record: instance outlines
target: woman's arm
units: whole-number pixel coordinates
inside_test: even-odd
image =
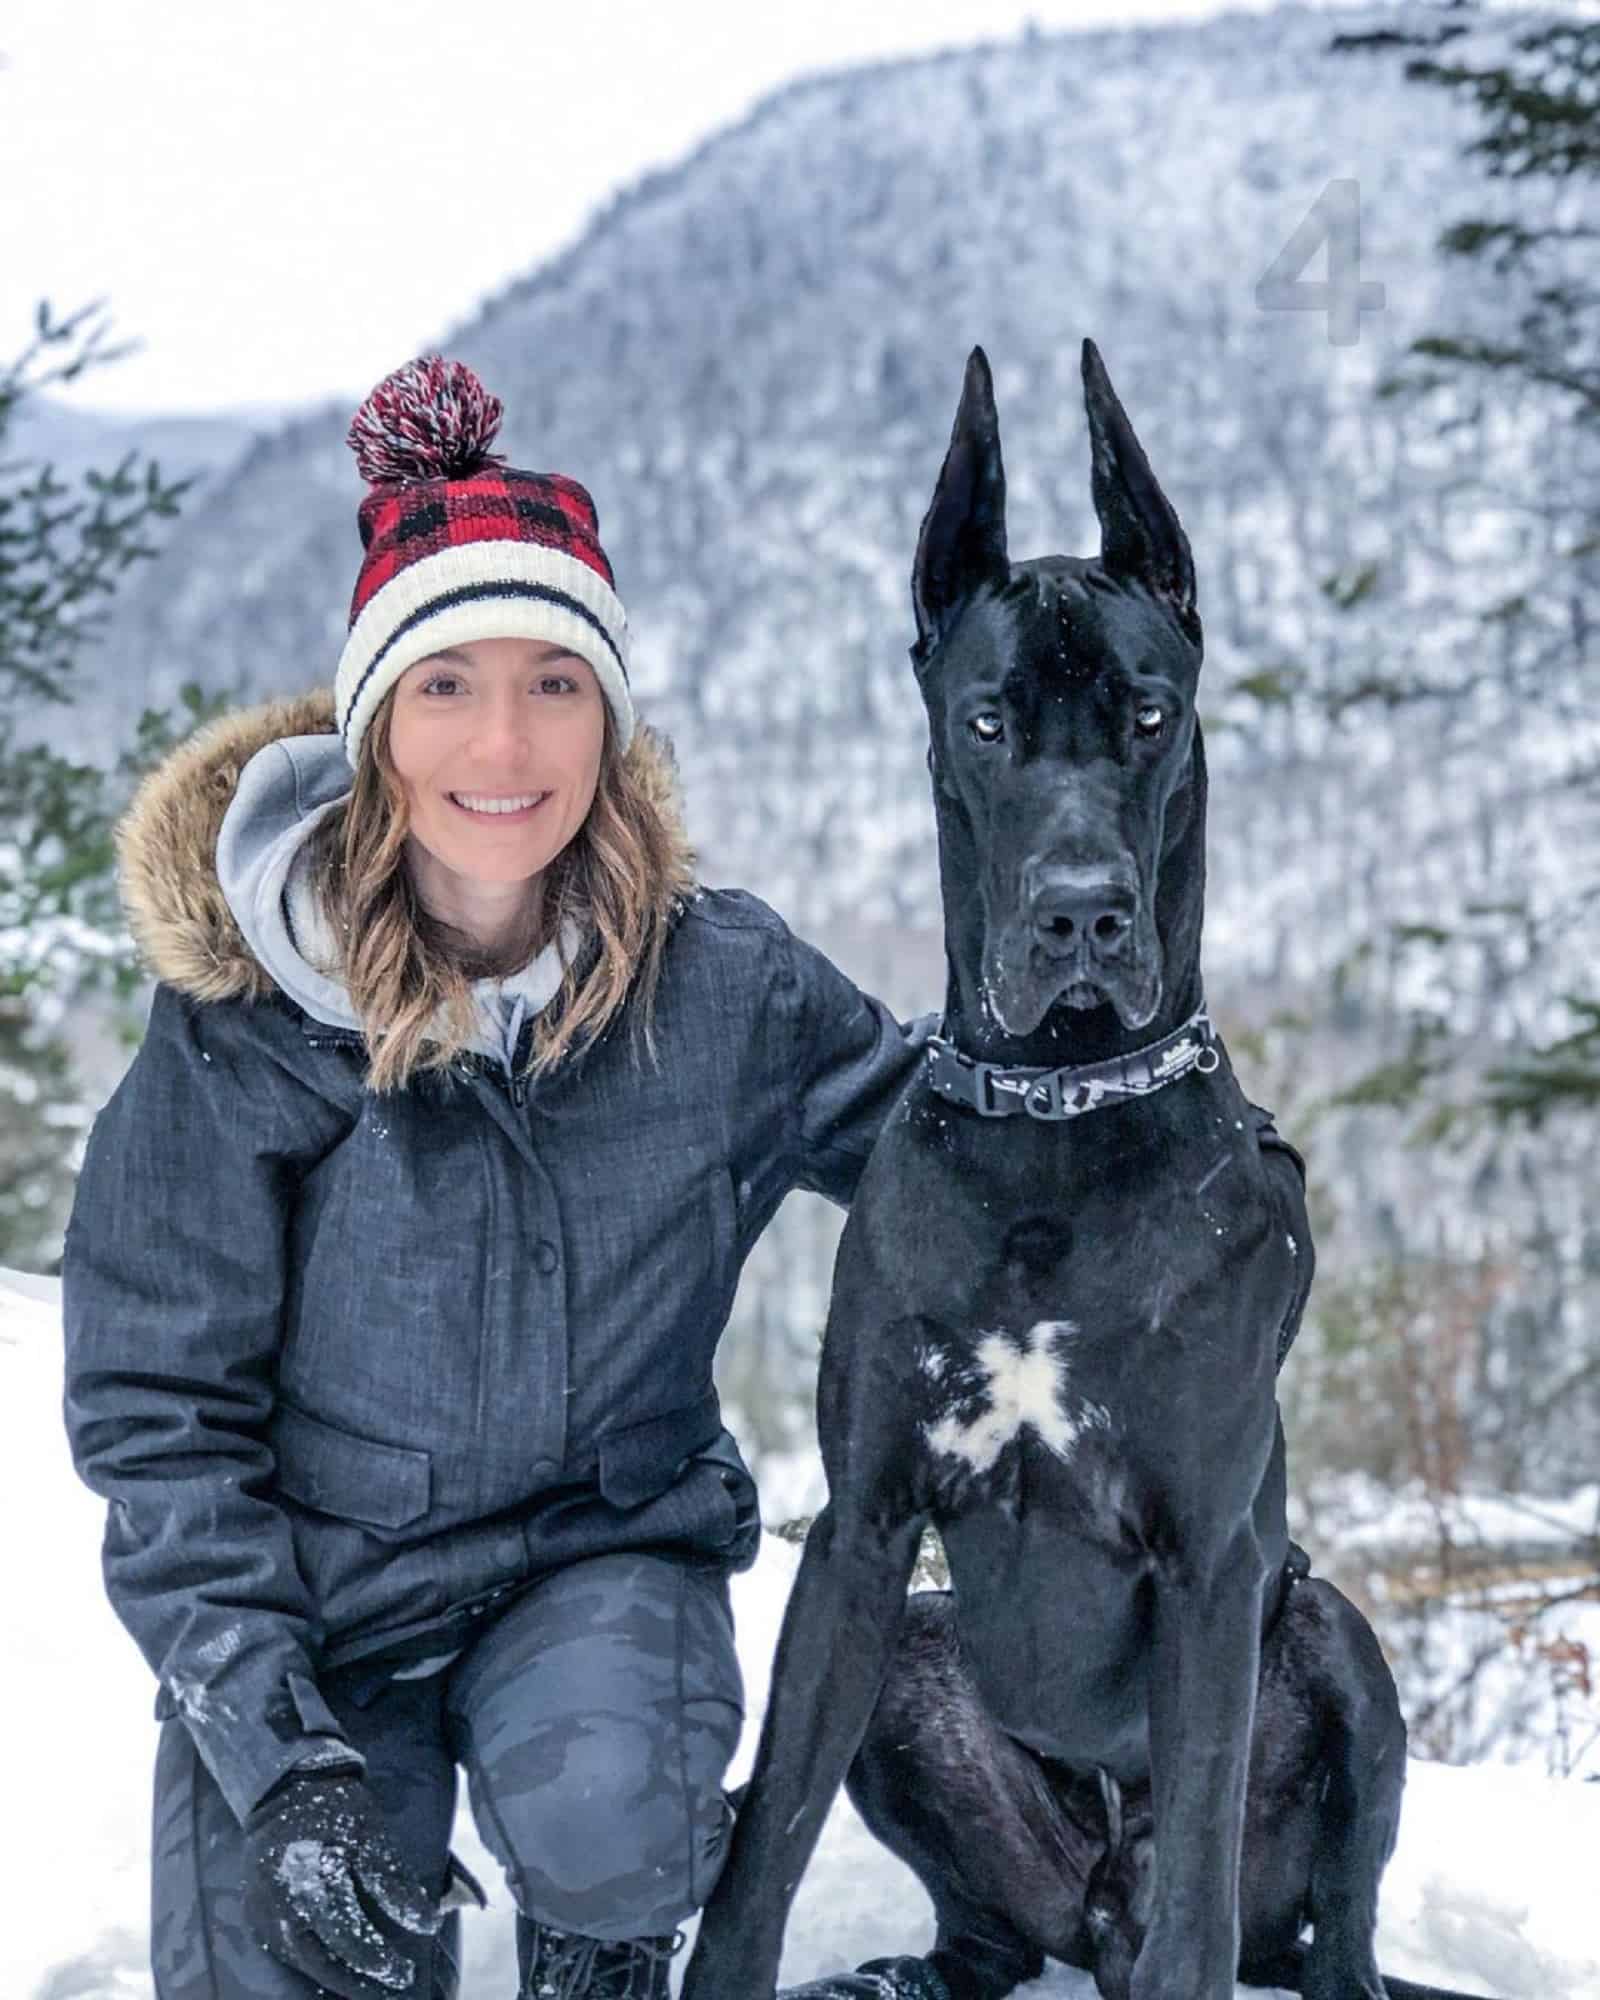
[[[328,1149],[343,1129],[335,1111],[293,1074],[295,1023],[272,1007],[196,1003],[158,986],[144,1044],[92,1130],[66,1235],[63,1268],[66,1428],[79,1475],[110,1502],[103,1554],[105,1589],[240,1821],[291,1766],[338,1748],[339,1727],[314,1684],[315,1613],[297,1569],[288,1520],[272,1497],[274,1460],[266,1439],[284,1295],[287,1216],[297,1173]]]
[[[790,933],[795,1051],[795,1182],[848,1209],[863,1167],[887,1115],[921,1058],[929,1035],[937,1030],[941,1014],[924,1014],[902,1024],[881,1001],[863,992],[818,949]]]

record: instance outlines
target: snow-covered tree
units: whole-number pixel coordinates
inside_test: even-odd
[[[1506,697],[1546,707],[1576,697],[1575,714],[1593,720],[1592,645],[1600,615],[1600,501],[1589,475],[1600,430],[1600,284],[1596,280],[1596,184],[1600,179],[1600,24],[1578,18],[1541,22],[1478,54],[1471,37],[1481,10],[1457,4],[1426,31],[1369,30],[1335,37],[1331,47],[1345,55],[1404,49],[1404,76],[1474,107],[1480,125],[1462,152],[1482,173],[1462,178],[1479,192],[1471,212],[1453,216],[1436,238],[1440,253],[1476,274],[1474,323],[1422,333],[1409,343],[1408,360],[1382,383],[1380,393],[1436,404],[1441,427],[1463,422],[1463,393],[1475,418],[1497,405],[1512,418],[1526,398],[1545,403],[1573,428],[1569,477],[1549,484],[1537,500],[1554,562],[1537,599],[1521,591],[1483,606],[1473,674],[1499,673]],[[1411,1049],[1364,1086],[1388,1102],[1427,1105],[1433,1132],[1476,1114],[1537,1125],[1550,1113],[1600,1104],[1600,990],[1565,991],[1568,1021],[1487,1065],[1462,1061],[1447,1024],[1425,1013],[1414,1018]],[[1498,966],[1501,977],[1539,982],[1562,935],[1591,929],[1600,882],[1580,872],[1554,902],[1501,904],[1481,914],[1489,925],[1518,932],[1517,948]],[[1561,805],[1576,787],[1592,797],[1600,771],[1582,757],[1543,776],[1522,801],[1526,811]],[[1463,939],[1457,927],[1423,926],[1405,941],[1416,955],[1454,951]]]
[[[174,516],[187,481],[164,483],[154,460],[141,467],[132,451],[112,471],[86,470],[75,493],[45,461],[7,454],[7,443],[24,400],[49,382],[66,382],[129,351],[104,345],[108,327],[97,302],[58,322],[40,302],[34,338],[20,358],[0,371],[0,1111],[0,1263],[27,1265],[49,1259],[70,1188],[76,1141],[90,1113],[79,1097],[62,1031],[68,1008],[91,985],[127,992],[136,975],[116,903],[112,828],[133,779],[204,711],[198,692],[186,693],[187,720],[177,729],[166,716],[147,713],[114,772],[78,761],[48,740],[39,725],[43,710],[73,704],[77,653],[104,622],[105,607],[130,565],[157,553],[147,533],[154,520]]]

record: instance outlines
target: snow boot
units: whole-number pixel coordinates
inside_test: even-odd
[[[925,1957],[905,1955],[868,1960],[854,1972],[836,1974],[795,1987],[781,1989],[777,2000],[951,2000],[949,1988],[936,1967]]]
[[[630,1940],[612,1941],[557,1930],[524,1918],[522,1925],[527,1961],[520,1991],[524,2000],[669,2000],[669,1961],[685,1941],[683,1932]]]

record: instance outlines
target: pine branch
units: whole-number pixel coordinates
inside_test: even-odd
[[[1405,63],[1404,75],[1472,99],[1486,116],[1489,128],[1465,148],[1468,155],[1482,159],[1491,177],[1518,179],[1539,175],[1563,178],[1600,173],[1600,27],[1564,22],[1519,36],[1514,45],[1525,61],[1519,70],[1508,65],[1479,68],[1418,57]]]

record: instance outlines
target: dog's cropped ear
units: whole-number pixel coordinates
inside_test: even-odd
[[[1189,542],[1174,510],[1159,485],[1113,387],[1095,343],[1086,337],[1082,349],[1082,371],[1091,446],[1091,484],[1093,501],[1102,532],[1101,566],[1107,573],[1137,581],[1173,609],[1186,633],[1198,642],[1195,574]]]
[[[955,612],[984,584],[1003,585],[1009,578],[1005,523],[1005,484],[991,374],[982,347],[974,347],[967,363],[963,390],[948,449],[931,502],[920,529],[911,582],[920,655],[943,633]]]

